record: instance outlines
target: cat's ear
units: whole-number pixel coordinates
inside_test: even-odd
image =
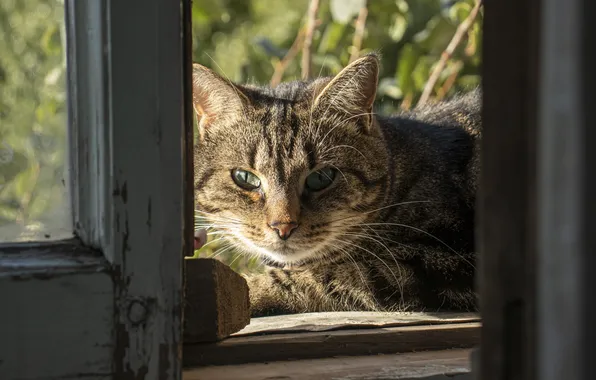
[[[373,104],[376,96],[379,71],[379,58],[374,54],[368,54],[356,60],[347,66],[330,81],[313,81],[315,99],[312,105],[313,111],[318,111],[321,117],[340,115],[345,121],[350,120],[362,126],[365,132],[375,132],[374,119],[372,113]]]
[[[193,106],[198,119],[200,137],[203,138],[210,128],[216,125],[223,125],[237,122],[244,114],[249,101],[240,88],[211,70],[199,64],[195,63],[193,66]]]

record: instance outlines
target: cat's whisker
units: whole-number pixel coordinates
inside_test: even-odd
[[[224,240],[226,239],[223,237],[221,238],[212,240],[203,245],[200,249],[202,249],[210,245],[211,244]]]
[[[376,231],[371,229],[371,231],[375,233],[376,237],[377,238],[373,238],[370,234],[369,236],[366,231],[363,230],[364,227],[359,226],[355,226],[361,229],[362,235],[356,232],[352,232],[348,229],[338,230],[328,230],[329,232],[333,232],[341,235],[361,237],[366,238],[372,240],[379,239],[383,242],[376,241],[386,249],[392,254],[392,253],[389,249],[386,244],[390,243],[398,245],[402,247],[410,249],[414,249],[414,247],[408,245],[382,236],[378,235]]]
[[[232,237],[234,236],[230,233],[223,231],[214,231],[216,232],[206,234],[209,236],[222,236],[228,238],[228,237]]]
[[[207,217],[210,218],[218,218],[226,220],[238,222],[242,222],[241,220],[233,218],[223,216],[223,215],[216,214],[207,212],[199,209],[195,209],[195,213],[198,213],[209,216]],[[202,218],[203,216],[195,214],[195,219],[198,218]]]
[[[387,238],[381,237],[379,233],[374,229],[371,227],[365,226],[365,228],[369,230],[376,236],[383,241],[387,241],[398,245],[406,248],[413,249],[413,247],[411,247],[400,242],[395,241]],[[390,295],[391,298],[395,293],[400,292],[400,297],[402,304],[405,304],[404,293],[404,291],[403,286],[400,286],[395,292]],[[404,276],[403,275],[405,271],[400,270],[402,269],[394,255],[391,252],[390,254],[393,259],[396,266],[400,271],[400,275]]]
[[[215,259],[216,258],[222,254],[231,250],[234,246],[230,244],[227,245],[219,249],[210,256],[209,258]]]
[[[208,235],[216,233],[221,230],[222,231],[233,229],[238,227],[238,225],[230,224],[212,224],[208,226],[195,225],[195,230],[203,229],[208,232],[207,233]]]
[[[241,226],[244,224],[240,222],[224,221],[226,220],[221,221],[213,220],[209,220],[208,223],[196,223],[195,226],[199,226],[199,225],[215,227],[222,226]]]
[[[328,244],[343,253],[350,261],[353,264],[357,271],[361,280],[363,285],[364,285],[375,300],[378,303],[375,296],[373,291],[371,289],[369,284],[366,280],[364,275],[357,262],[351,254],[345,248],[332,244]],[[341,242],[341,240],[335,239],[334,240]]]
[[[329,232],[336,233],[340,235],[349,234],[360,237],[365,237],[369,239],[372,237],[369,235],[362,235],[355,232],[350,232],[350,228],[356,227],[360,228],[360,231],[364,234],[368,234],[364,230],[365,226],[352,225],[347,227],[335,229],[328,229],[325,231]],[[398,241],[393,240],[383,236],[379,235],[377,231],[371,229],[371,232],[373,232],[377,238],[384,242],[383,245],[385,246],[390,243],[393,244],[398,245],[401,247],[409,249],[415,249],[411,246]]]
[[[373,252],[357,244],[345,241],[340,241],[343,243],[354,247],[370,254],[377,259],[384,265],[394,278],[396,282],[396,284],[399,284],[399,281],[393,270],[390,267],[383,259]]]
[[[341,144],[343,145],[337,145],[332,147],[325,150],[321,155],[323,155],[333,150],[340,148],[347,148],[355,150],[358,153],[366,160],[367,160],[367,157],[358,149],[353,146],[349,145]]]
[[[233,220],[218,218],[219,217],[207,216],[209,217],[204,217],[195,219],[195,224],[204,224],[221,223],[238,224],[242,224],[242,222],[238,220]]]
[[[324,143],[326,139],[332,131],[339,127],[344,127],[347,123],[350,120],[359,117],[369,115],[375,115],[375,113],[371,112],[366,112],[368,113],[363,113],[351,116],[336,123],[336,125],[327,132],[324,136],[317,144],[319,146],[323,146]]]
[[[361,271],[358,269],[359,267],[356,260],[352,254],[348,250],[346,247],[339,246],[339,247],[336,246],[340,251],[348,257],[351,262],[355,265],[359,272],[364,285],[368,289],[369,293],[368,295],[372,297],[376,305],[380,305],[381,304],[378,300],[375,294],[371,289],[368,282],[364,278]],[[344,240],[339,239],[335,238],[333,240],[338,242],[341,244],[350,244]],[[402,291],[402,288],[398,281],[398,291]],[[383,260],[377,257],[386,267],[387,265]],[[393,271],[389,268],[388,268],[390,272],[393,276],[395,278]],[[370,305],[371,309],[376,309],[376,306]],[[377,256],[373,254],[373,256]]]
[[[329,223],[333,223],[362,216],[362,215],[366,215],[386,209],[393,207],[419,203],[432,203],[433,201],[428,200],[425,200],[421,201],[409,201],[401,202],[381,207],[376,209],[363,212],[360,212],[356,215],[351,216],[333,220],[329,221]]]
[[[323,62],[320,69],[316,79],[319,79],[321,77],[323,70],[323,69],[325,66],[325,64],[328,56],[327,53],[324,57]]]
[[[218,220],[212,219],[214,220],[204,220],[200,222],[195,222],[195,227],[201,227],[210,228],[214,226],[218,226],[222,225],[229,226],[237,226],[242,224],[239,222],[233,222],[225,220]]]
[[[357,237],[371,240],[375,243],[378,244],[385,249],[394,262],[396,268],[402,272],[401,267],[390,248],[385,244],[381,241],[376,238],[371,236],[364,231],[365,232],[361,234],[348,232],[344,233],[340,233],[340,235],[350,237]],[[399,288],[399,291],[403,302],[403,296],[404,292],[402,283],[395,278],[396,284]],[[392,271],[392,275],[395,276]],[[399,242],[398,244],[402,245]],[[399,273],[402,274],[404,273]]]
[[[233,263],[239,258],[242,256],[245,256],[241,253],[237,253],[239,254],[236,254],[235,258],[227,265],[231,267],[232,267]]]
[[[476,269],[473,263],[468,260],[464,255],[454,249],[442,240],[430,233],[419,228],[414,227],[409,225],[398,223],[378,222],[380,223],[363,223],[359,225],[364,226],[385,226],[383,225],[390,226],[394,226],[408,228],[421,233],[432,238],[458,256],[475,270]]]
[[[398,241],[393,240],[386,237],[382,237],[379,233],[380,232],[376,230],[369,226],[356,226],[362,229],[366,228],[372,232],[373,233],[380,239],[389,243],[392,243],[408,249],[413,249],[415,248],[411,246]],[[389,232],[384,232],[387,233]]]
[[[345,175],[342,170],[338,168],[338,167],[334,165],[329,163],[328,166],[329,166],[335,169],[341,174],[344,179],[344,180],[346,183],[346,185],[349,185],[349,183],[346,176]]]
[[[238,226],[236,225],[214,225],[211,229],[206,229],[208,237],[210,235],[224,234],[228,234],[233,230],[238,228]]]

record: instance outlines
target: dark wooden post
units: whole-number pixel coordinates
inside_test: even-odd
[[[537,335],[537,377],[541,380],[574,380],[594,378],[596,304],[594,300],[596,285],[596,154],[596,131],[591,112],[596,109],[594,90],[596,83],[594,69],[596,7],[591,0],[543,0],[543,16],[540,88],[538,150],[538,201],[537,278],[538,282]]]
[[[481,337],[480,372],[477,378],[484,380],[534,379],[535,325],[535,262],[536,136],[538,53],[540,0],[501,0],[485,2],[484,18],[483,73],[484,104],[483,113],[484,124],[482,148],[482,174],[478,204],[479,284],[483,325]]]

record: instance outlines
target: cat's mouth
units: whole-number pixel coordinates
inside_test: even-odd
[[[306,247],[297,242],[290,239],[286,241],[279,241],[266,244],[260,242],[256,242],[240,234],[234,234],[235,236],[245,248],[247,252],[258,254],[268,262],[273,262],[281,265],[294,264],[300,264],[311,260],[317,255],[317,251],[316,247]]]
[[[266,247],[261,247],[261,253],[268,261],[272,261],[281,264],[299,264],[309,260],[316,256],[316,252],[311,249],[305,249],[305,247],[298,247],[293,244],[286,242],[281,242],[283,243],[276,244]]]

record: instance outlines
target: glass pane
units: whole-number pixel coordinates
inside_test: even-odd
[[[1,0],[0,5],[0,242],[39,241],[62,239],[72,236],[71,216],[66,168],[67,152],[66,58],[65,53],[64,0]]]

